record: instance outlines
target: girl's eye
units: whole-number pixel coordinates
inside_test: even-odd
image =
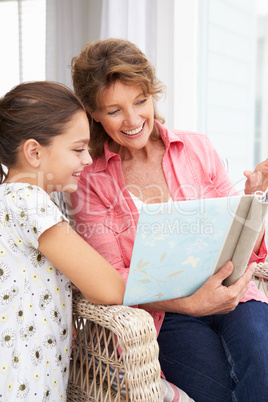
[[[85,149],[75,149],[75,152],[81,152],[85,151]]]

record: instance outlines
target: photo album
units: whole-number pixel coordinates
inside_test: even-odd
[[[183,297],[193,294],[210,276],[214,274],[229,260],[233,261],[235,268],[231,275],[224,281],[224,285],[228,286],[232,284],[243,275],[268,211],[268,201],[265,193],[257,192],[252,195],[247,195],[219,198],[172,202],[157,204],[144,204],[140,213],[123,304],[128,306]]]

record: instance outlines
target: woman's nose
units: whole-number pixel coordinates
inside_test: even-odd
[[[135,127],[137,122],[138,122],[138,116],[134,109],[130,109],[125,113],[124,118],[124,125],[128,126],[129,127]]]

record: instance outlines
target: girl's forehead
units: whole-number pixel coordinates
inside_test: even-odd
[[[65,127],[65,128],[62,133],[62,136],[57,136],[59,137],[63,137],[60,139],[64,140],[68,140],[73,142],[78,141],[85,141],[83,142],[89,141],[89,122],[86,113],[83,111],[78,111],[71,120]]]

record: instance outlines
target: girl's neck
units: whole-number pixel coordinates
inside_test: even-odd
[[[28,171],[17,169],[10,169],[10,170],[6,179],[3,183],[24,183],[32,185],[36,185],[42,188],[44,187],[42,186],[43,182],[42,173],[37,171]]]

